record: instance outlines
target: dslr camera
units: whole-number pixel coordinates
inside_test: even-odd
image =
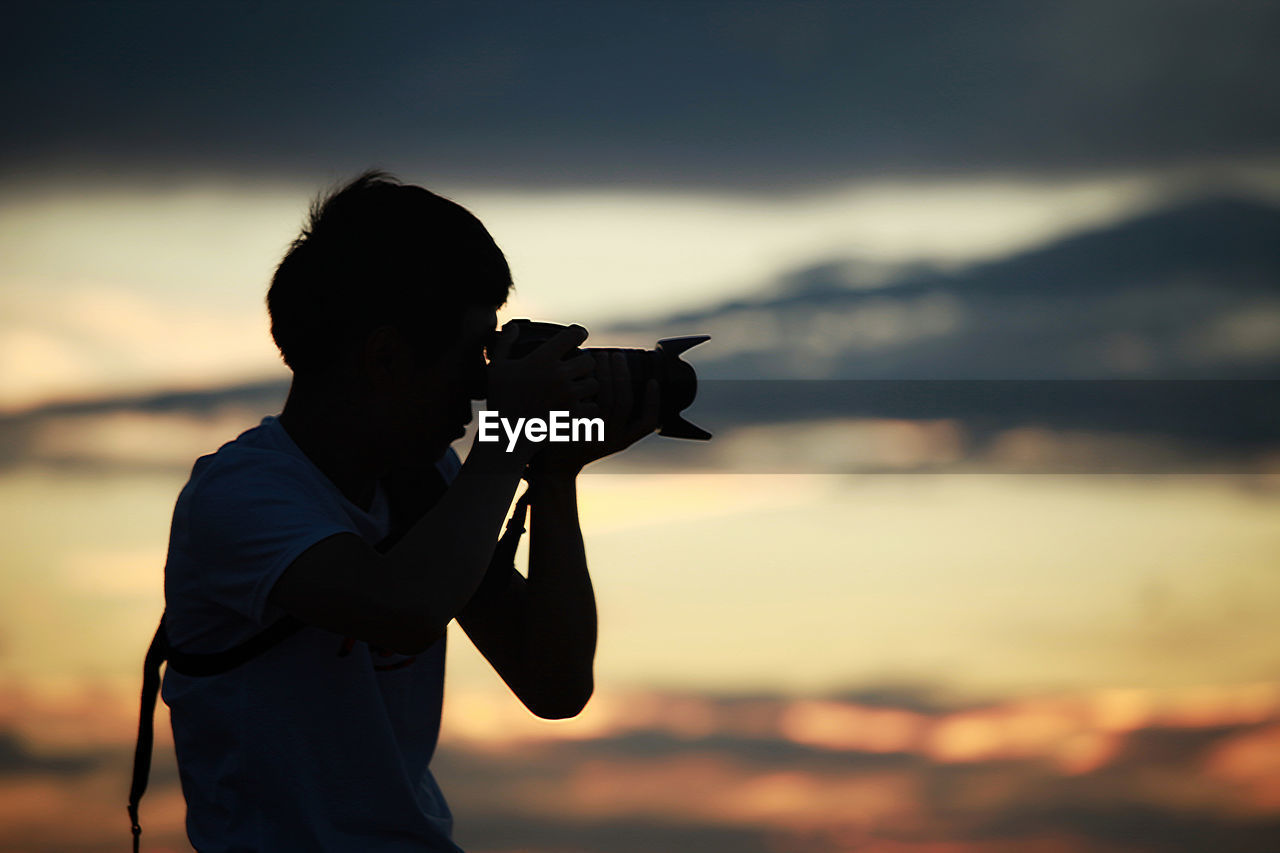
[[[569,356],[579,352],[598,353],[622,353],[626,359],[635,401],[642,399],[644,388],[650,378],[658,379],[660,394],[660,414],[658,434],[666,437],[699,440],[711,439],[711,433],[687,421],[681,414],[695,399],[698,380],[693,367],[679,357],[682,353],[709,339],[709,334],[660,339],[653,349],[598,347],[576,348]],[[560,324],[517,319],[512,321],[518,328],[518,336],[510,351],[513,358],[523,357],[568,327]]]

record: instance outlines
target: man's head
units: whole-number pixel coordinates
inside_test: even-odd
[[[495,312],[507,299],[512,280],[505,258],[479,220],[461,206],[420,187],[403,184],[385,173],[369,171],[312,205],[309,220],[278,267],[267,296],[272,335],[297,381],[314,388],[364,388],[381,412],[373,412],[404,431],[455,432],[457,420],[470,415],[468,400],[477,395],[483,375],[483,338],[495,325]],[[434,423],[411,423],[424,418]]]
[[[286,363],[300,376],[320,376],[339,368],[362,346],[370,333],[381,326],[396,327],[413,342],[425,361],[446,349],[457,336],[461,312],[470,305],[496,309],[505,303],[511,287],[511,275],[504,256],[478,219],[464,208],[419,186],[405,185],[385,173],[369,171],[313,204],[307,223],[276,270],[267,298],[272,334]]]

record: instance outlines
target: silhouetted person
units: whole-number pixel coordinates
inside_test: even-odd
[[[504,257],[479,221],[455,203],[377,173],[366,173],[314,207],[308,224],[275,272],[268,297],[273,336],[294,376],[284,410],[196,463],[174,511],[165,578],[167,634],[173,648],[190,656],[235,648],[274,624],[289,628],[244,662],[218,675],[185,675],[171,664],[164,677],[192,844],[201,851],[454,851],[451,813],[429,769],[440,723],[447,626],[454,618],[523,703],[540,718],[576,716],[592,693],[597,616],[577,518],[575,477],[586,462],[624,448],[652,430],[657,420],[657,385],[633,402],[623,361],[574,351],[587,334],[575,326],[522,358],[509,358],[513,328],[491,337],[512,283]],[[463,464],[450,447],[471,417],[470,400],[487,395],[488,407],[511,419],[561,410],[606,418],[607,440],[596,444],[475,443]],[[494,560],[495,540],[526,466],[532,486],[531,546],[527,580],[505,558]]]

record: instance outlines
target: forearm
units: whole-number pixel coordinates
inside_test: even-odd
[[[539,717],[560,719],[575,716],[587,702],[593,690],[592,668],[596,639],[596,610],[578,522],[575,489],[572,475],[565,479],[544,476],[537,479],[532,496],[532,523],[528,578],[506,565],[508,580],[501,590],[477,597],[457,616],[460,625],[521,701]]]
[[[454,481],[433,508],[421,518],[385,556],[389,565],[387,594],[424,645],[439,637],[471,598],[486,573],[500,528],[522,475],[524,460],[520,454],[509,454],[494,445],[475,444]]]
[[[527,590],[528,596],[528,639],[537,668],[544,679],[559,682],[559,688],[587,699],[591,691],[593,662],[597,638],[597,611],[578,516],[575,477],[570,474],[547,474],[537,481],[531,506],[532,518]]]

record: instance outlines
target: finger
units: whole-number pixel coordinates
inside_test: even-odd
[[[568,379],[577,379],[587,376],[594,376],[596,372],[596,359],[589,353],[584,352],[562,362],[559,366],[558,371],[561,376]]]
[[[584,342],[588,336],[588,332],[584,327],[575,324],[567,327],[543,343],[530,356],[549,361],[559,361],[564,355]]]
[[[570,392],[574,402],[585,400],[594,396],[601,390],[601,383],[594,376],[590,376],[576,380],[570,384]]]
[[[572,416],[576,418],[594,418],[601,417],[602,411],[598,403],[588,402],[583,401],[575,405],[572,410]]]
[[[611,369],[612,361],[608,353],[596,352],[595,357],[595,376],[600,385],[597,395],[597,402],[601,411],[607,419],[613,416],[615,381],[613,373]]]
[[[625,354],[619,352],[611,353],[612,378],[614,385],[615,408],[611,410],[617,423],[624,424],[630,419],[633,405],[633,394],[631,384],[629,368]]]

